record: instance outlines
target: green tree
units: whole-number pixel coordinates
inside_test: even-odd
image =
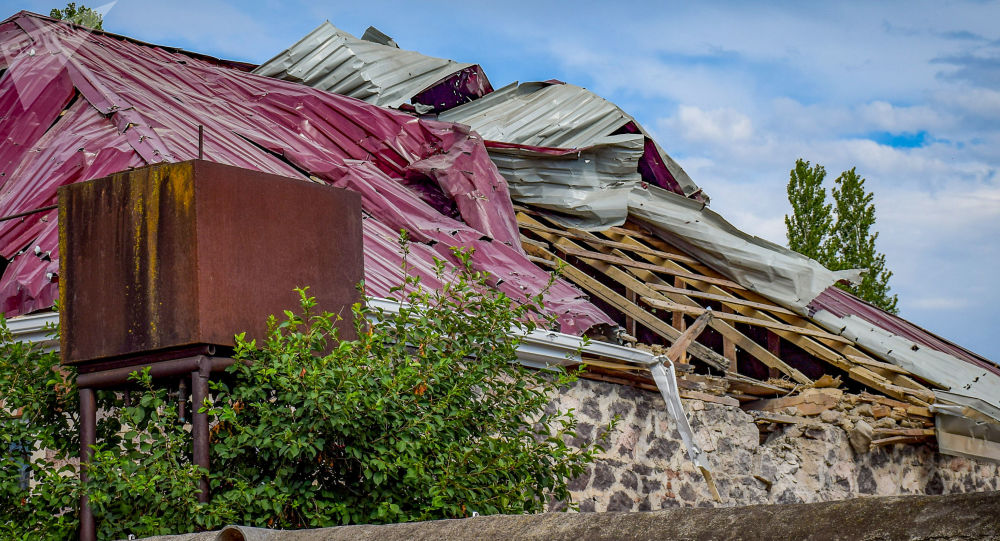
[[[876,220],[872,193],[865,190],[865,179],[856,174],[856,169],[843,172],[835,181],[836,185],[832,191],[836,215],[836,221],[828,243],[832,253],[836,254],[833,270],[861,268],[866,270],[859,285],[838,285],[844,289],[890,313],[897,313],[898,296],[890,293],[889,280],[893,273],[886,268],[885,255],[876,250],[877,232],[871,232]]]
[[[787,195],[793,214],[785,216],[786,234],[789,248],[813,259],[832,270],[866,269],[859,285],[836,284],[841,288],[891,313],[897,313],[898,296],[890,293],[889,280],[893,273],[886,268],[885,255],[877,251],[875,246],[878,233],[872,231],[875,221],[873,194],[866,191],[864,185],[865,179],[857,175],[855,168],[843,172],[835,181],[832,204],[826,202],[826,191],[822,186],[826,170],[818,164],[810,168],[810,162],[798,159],[787,186]]]
[[[787,187],[787,196],[792,208],[792,214],[784,217],[789,248],[828,266],[831,262],[831,255],[828,240],[833,224],[832,206],[826,202],[826,191],[822,184],[826,173],[824,167],[818,164],[810,168],[810,162],[798,159],[790,174],[790,178]]]
[[[548,409],[551,394],[574,377],[564,371],[536,371],[513,362],[520,336],[536,327],[542,294],[518,303],[488,286],[489,275],[471,270],[469,253],[458,251],[456,273],[436,264],[443,288],[431,290],[411,276],[393,292],[403,304],[397,314],[356,304],[352,312],[359,339],[339,340],[334,315],[319,311],[314,299],[300,289],[301,311],[286,311],[283,319],[269,318],[269,335],[259,343],[238,338],[237,361],[214,386],[211,403],[188,405],[206,411],[212,419],[212,502],[197,503],[200,470],[190,463],[191,434],[178,419],[177,397],[151,385],[148,372],[134,375],[136,385],[126,401],[122,393],[98,392],[98,444],[85,486],[79,484],[73,462],[59,466],[78,451],[74,374],[58,366],[58,355],[5,339],[0,345],[0,441],[10,453],[0,455],[0,539],[70,539],[77,526],[76,502],[83,490],[88,494],[104,540],[214,529],[230,523],[277,528],[319,527],[349,523],[377,523],[540,511],[550,499],[569,501],[568,481],[581,474],[601,449],[596,443],[572,447],[576,422],[571,413]]]
[[[87,7],[81,4],[78,8],[74,2],[70,2],[64,9],[51,9],[50,16],[56,19],[64,20],[79,25],[98,30],[102,30],[103,16],[95,10]]]

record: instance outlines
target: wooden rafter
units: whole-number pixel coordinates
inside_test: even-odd
[[[681,332],[616,292],[573,266],[567,264],[555,254],[533,245],[525,244],[524,248],[528,253],[555,263],[565,264],[562,272],[565,277],[590,293],[600,298],[622,312],[628,314],[638,322],[672,343],[680,336]],[[688,351],[701,360],[718,369],[723,369],[728,364],[723,357],[701,344],[694,343]]]
[[[837,335],[832,335],[824,331],[816,331],[768,320],[733,314],[720,313],[716,316],[729,321],[773,329],[782,330],[809,336],[813,336],[846,342],[847,339]],[[677,311],[696,316],[707,310],[703,308],[697,308],[668,301],[663,301],[653,298],[644,297],[642,300],[655,308],[671,311]]]
[[[765,364],[786,374],[797,382],[805,384],[812,383],[809,378],[757,344],[724,321],[714,318],[710,324],[714,329]],[[587,264],[622,285],[628,290],[643,296],[668,300],[658,292],[650,288],[647,284],[609,263],[594,259]],[[551,241],[559,249],[579,249],[575,243],[556,234],[535,230],[541,237]],[[721,365],[710,364],[721,370],[732,370],[734,354],[732,358],[721,357],[722,361]],[[691,299],[672,294],[663,294],[695,307],[700,306]],[[538,224],[535,220],[525,214],[519,214],[518,219],[522,224]],[[720,356],[706,347],[696,344],[713,353],[713,361]],[[616,252],[624,258],[628,256],[620,252]],[[577,284],[587,289],[587,284]],[[678,326],[670,326],[676,331]],[[656,277],[651,273],[649,277]],[[644,270],[638,272],[650,272]]]
[[[933,400],[933,392],[905,375],[897,373],[887,377],[849,359],[847,355],[865,358],[870,358],[851,344],[824,338],[813,337],[782,330],[775,330],[776,334],[801,348],[815,357],[847,372],[851,378],[891,396],[902,397],[914,404],[925,406]],[[812,330],[823,330],[818,326],[804,318],[783,313],[770,313],[750,306],[740,305],[730,305],[733,310],[745,316],[780,321]],[[674,248],[664,241],[644,234],[631,235],[632,231],[620,228],[613,228],[604,233],[618,242],[646,246],[634,237],[639,236],[660,251],[668,251]],[[728,291],[713,284],[691,280],[687,282],[701,291],[724,296],[739,297],[757,302],[770,302],[757,294],[744,289]],[[641,257],[651,263],[666,266],[676,265],[671,261],[651,255],[639,253]],[[718,274],[703,265],[690,264],[693,270],[707,275]],[[683,272],[688,270],[677,265]]]

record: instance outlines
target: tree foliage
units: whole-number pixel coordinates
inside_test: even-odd
[[[858,285],[842,285],[844,289],[891,313],[897,313],[898,296],[890,293],[889,280],[893,273],[886,268],[885,255],[877,251],[875,244],[878,237],[878,232],[871,232],[876,220],[872,193],[865,190],[865,179],[856,174],[855,168],[844,172],[835,180],[836,186],[832,191],[836,214],[836,222],[829,239],[830,251],[837,256],[831,269],[836,270],[860,268],[867,269]]]
[[[87,7],[81,4],[78,8],[74,2],[69,2],[65,8],[61,9],[51,9],[50,16],[55,19],[64,20],[78,25],[83,26],[97,30],[102,30],[103,18],[101,14],[95,10]]]
[[[0,538],[69,538],[77,527],[76,502],[82,490],[88,493],[104,539],[177,533],[237,523],[278,529],[464,517],[473,514],[537,512],[551,499],[569,501],[568,481],[581,474],[600,449],[597,443],[569,447],[576,424],[572,414],[547,408],[551,394],[574,378],[563,371],[541,372],[513,363],[520,334],[535,328],[542,296],[516,302],[488,286],[489,276],[471,270],[468,252],[456,252],[460,270],[449,274],[441,261],[436,268],[445,286],[431,291],[412,276],[394,291],[403,305],[397,314],[356,304],[352,314],[359,339],[340,340],[335,329],[336,316],[320,311],[306,290],[299,290],[301,310],[269,319],[269,335],[260,343],[238,336],[237,361],[213,387],[213,400],[198,406],[209,414],[212,426],[212,502],[197,503],[199,469],[190,462],[191,427],[178,422],[177,396],[152,385],[148,373],[134,374],[135,389],[128,395],[98,392],[99,438],[87,485],[80,487],[74,465],[56,466],[78,452],[76,391],[71,376],[58,367],[58,356],[5,339],[2,346],[0,432],[4,445],[36,451],[11,453],[0,462]]]
[[[826,202],[826,192],[822,185],[826,170],[820,165],[810,168],[810,162],[799,159],[791,173],[787,189],[788,197],[793,213],[785,216],[786,232],[789,248],[815,260],[832,270],[866,269],[859,284],[836,284],[841,288],[891,313],[897,313],[898,296],[890,293],[889,280],[893,273],[886,268],[885,255],[876,250],[877,233],[872,231],[875,221],[874,195],[864,189],[865,179],[857,175],[855,168],[845,171],[835,179],[832,204]]]
[[[790,173],[790,179],[787,185],[788,199],[792,207],[792,214],[784,217],[789,248],[826,265],[831,260],[830,247],[827,241],[833,224],[833,218],[831,212],[832,206],[826,202],[826,191],[823,184],[826,173],[824,167],[818,164],[810,168],[810,162],[799,159]]]

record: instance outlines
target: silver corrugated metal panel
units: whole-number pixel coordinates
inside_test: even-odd
[[[392,47],[399,48],[398,44],[392,38],[373,26],[369,26],[361,37],[362,40],[373,42]]]
[[[58,338],[53,336],[52,329],[59,324],[59,314],[55,312],[42,312],[42,313],[19,316],[5,321],[14,341],[40,344],[44,350],[49,351],[58,348],[59,342]]]
[[[1000,410],[988,402],[954,393],[935,391],[936,403],[930,406],[935,413],[936,435],[940,452],[946,454],[971,458],[984,458],[1000,463]]]
[[[542,82],[529,82],[523,84],[513,83],[484,97],[441,113],[438,118],[442,120],[467,124],[488,140],[524,145],[558,148],[582,148],[604,144],[615,138],[612,134],[630,123],[634,124],[641,134],[652,139],[639,123],[616,105],[586,89],[570,84]],[[654,142],[656,150],[665,165],[687,196],[700,190],[683,169]]]
[[[892,333],[859,317],[851,315],[839,317],[825,310],[819,310],[811,318],[827,329],[851,340],[884,361],[894,364],[921,378],[946,386],[951,393],[984,401],[1000,408],[1000,377],[988,370],[945,353],[921,346],[906,338]]]
[[[513,83],[484,97],[439,114],[440,120],[467,124],[487,140],[534,146],[571,149],[587,147],[604,143],[606,138],[633,119],[612,103],[583,88],[574,85],[532,82],[523,84]]]
[[[552,217],[569,226],[589,230],[602,230],[614,225],[621,225],[627,216],[629,191],[642,180],[636,167],[643,153],[644,138],[640,135],[627,134],[607,138],[608,143],[565,155],[552,155],[525,149],[497,148],[489,149],[491,159],[508,182],[512,198],[521,202],[556,211],[561,215]]]
[[[630,215],[651,227],[665,238],[697,259],[751,290],[761,294],[785,307],[807,316],[807,304],[828,287],[842,279],[857,281],[860,271],[831,271],[809,258],[780,246],[742,232],[719,215],[698,202],[650,185],[647,189],[637,188],[630,193]]]
[[[379,106],[398,107],[435,83],[473,65],[431,57],[374,42],[359,39],[327,22],[326,21],[298,42],[254,70],[256,74],[298,82],[317,88],[360,99]]]

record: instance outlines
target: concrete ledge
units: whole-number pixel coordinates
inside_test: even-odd
[[[295,531],[278,531],[230,526],[221,532],[153,538],[149,540],[192,541],[346,541],[449,540],[482,539],[493,541],[524,540],[699,540],[704,539],[777,540],[983,540],[1000,538],[1000,491],[957,495],[928,496],[875,497],[807,504],[765,505],[725,508],[680,508],[651,512],[619,513],[551,513],[535,515],[499,516],[375,526],[357,526]]]

